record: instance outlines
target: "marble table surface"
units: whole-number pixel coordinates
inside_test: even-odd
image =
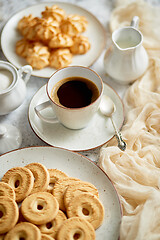
[[[32,130],[29,124],[28,119],[28,110],[29,104],[33,96],[43,85],[47,83],[47,79],[43,78],[33,77],[33,75],[27,85],[27,95],[25,100],[21,106],[9,114],[4,116],[0,116],[0,124],[11,124],[16,127],[21,131],[22,135],[22,142],[21,147],[38,146],[44,146],[48,145],[38,138]],[[110,0],[68,0],[63,0],[63,2],[68,2],[76,4],[88,10],[97,17],[104,27],[107,33],[107,38],[106,47],[110,40],[110,36],[108,32],[108,24],[111,12],[114,7],[114,1]],[[32,0],[25,0],[21,1],[17,0],[0,0],[0,30],[7,20],[9,18],[15,13],[20,10],[33,4],[34,4],[46,1]],[[127,86],[122,86],[116,83],[107,76],[104,69],[103,65],[103,61],[104,53],[106,49],[105,48],[98,60],[90,67],[94,70],[102,77],[103,81],[111,86],[120,96],[122,98]],[[90,158],[91,160],[96,161],[99,155],[99,148],[91,151],[79,152],[82,154]],[[0,60],[6,60],[1,50],[0,51]]]

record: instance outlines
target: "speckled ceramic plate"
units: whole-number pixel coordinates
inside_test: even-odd
[[[30,103],[28,116],[30,125],[32,129],[39,138],[48,144],[52,146],[59,147],[75,151],[81,151],[90,150],[99,147],[107,142],[113,138],[114,134],[114,130],[110,119],[105,117],[99,112],[96,113],[93,119],[87,127],[83,129],[77,130],[72,130],[65,127],[62,124],[58,123],[53,124],[45,122],[39,119],[39,118],[35,113],[34,108],[39,104],[48,100],[46,92],[46,84],[35,94]],[[119,96],[111,87],[104,83],[104,94],[108,95],[114,102],[116,106],[117,111],[113,114],[113,118],[119,130],[121,128],[124,120],[124,111],[123,104]],[[52,116],[53,114],[51,107],[46,109],[41,113],[45,116]]]
[[[1,156],[0,159],[1,166],[0,171],[0,179],[5,172],[9,169],[13,167],[20,166],[24,166],[32,162],[39,162],[43,164],[48,168],[57,168],[63,171],[71,177],[75,177],[81,179],[81,180],[90,182],[96,186],[99,192],[100,199],[104,206],[105,210],[105,215],[103,223],[96,231],[96,240],[114,240],[118,239],[121,219],[121,208],[119,199],[116,191],[113,185],[107,175],[97,166],[93,162],[87,158],[79,154],[66,150],[57,148],[49,147],[33,147],[29,148],[25,148],[10,152]]]
[[[1,39],[1,47],[4,54],[8,61],[12,63],[15,67],[19,68],[22,66],[27,64],[25,60],[17,55],[15,52],[15,46],[16,42],[22,38],[22,37],[18,32],[16,28],[18,22],[23,16],[27,16],[30,14],[41,17],[41,13],[45,8],[45,6],[51,6],[55,4],[64,9],[67,15],[70,14],[76,14],[81,15],[86,17],[88,24],[87,30],[82,34],[88,37],[91,44],[91,48],[86,54],[82,55],[77,55],[73,57],[73,61],[71,65],[76,65],[91,66],[95,62],[102,52],[105,46],[106,40],[106,34],[104,29],[102,25],[97,18],[85,9],[77,5],[65,2],[44,2],[31,6],[20,11],[10,18],[4,27],[2,32]],[[34,70],[32,73],[33,76],[48,78],[55,72],[54,68],[47,67],[41,70]]]

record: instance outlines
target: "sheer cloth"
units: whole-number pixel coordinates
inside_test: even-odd
[[[143,76],[132,84],[127,90],[123,100],[126,114],[125,119],[125,123],[122,130],[123,137],[127,144],[127,150],[124,152],[117,148],[117,140],[114,138],[105,146],[101,148],[99,162],[99,166],[106,172],[113,182],[119,194],[123,210],[123,214],[120,232],[120,240],[156,240],[160,239],[160,14],[160,8],[151,6],[147,2],[141,1],[120,0],[111,15],[110,24],[110,28],[111,32],[120,27],[129,25],[133,16],[137,15],[140,19],[139,28],[145,38],[143,44],[147,51],[149,56],[149,67]]]

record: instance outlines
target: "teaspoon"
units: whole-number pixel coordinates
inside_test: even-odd
[[[126,144],[122,138],[121,132],[119,131],[118,130],[116,125],[112,117],[112,114],[116,111],[116,107],[113,101],[108,96],[104,95],[102,98],[100,105],[100,109],[99,107],[101,113],[105,116],[110,118],[115,131],[115,135],[117,139],[118,143],[118,146],[123,152],[126,148]]]

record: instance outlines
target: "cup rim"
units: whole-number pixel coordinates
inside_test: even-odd
[[[18,73],[16,68],[11,64],[9,62],[3,61],[0,60],[0,69],[5,69],[9,71],[12,75],[13,76],[13,80],[11,84],[10,83],[9,87],[1,91],[0,90],[0,95],[7,93],[8,93],[12,90],[16,83],[18,78]]]
[[[93,70],[88,67],[81,66],[75,65],[73,66],[67,66],[59,69],[54,72],[50,77],[46,85],[46,90],[49,100],[57,106],[67,110],[67,109],[70,110],[74,111],[87,108],[88,107],[94,104],[96,103],[94,102],[97,102],[100,98],[102,96],[104,87],[102,78]],[[48,89],[48,85],[50,80],[55,74],[63,69],[70,68],[75,68],[73,67],[77,67],[86,69],[93,72],[93,73],[97,75],[101,82],[101,84],[102,88],[100,93],[97,99],[93,102],[86,106],[78,108],[72,108],[66,107],[55,102],[50,96]]]
[[[119,50],[125,51],[129,50],[134,49],[141,45],[143,41],[143,36],[141,32],[136,28],[132,26],[126,26],[119,28],[115,30],[112,34],[112,40],[113,42]],[[138,32],[141,38],[139,43],[133,47],[123,48],[120,47],[113,38],[115,37],[113,36],[119,32],[120,31],[124,29],[132,29],[134,31]]]

